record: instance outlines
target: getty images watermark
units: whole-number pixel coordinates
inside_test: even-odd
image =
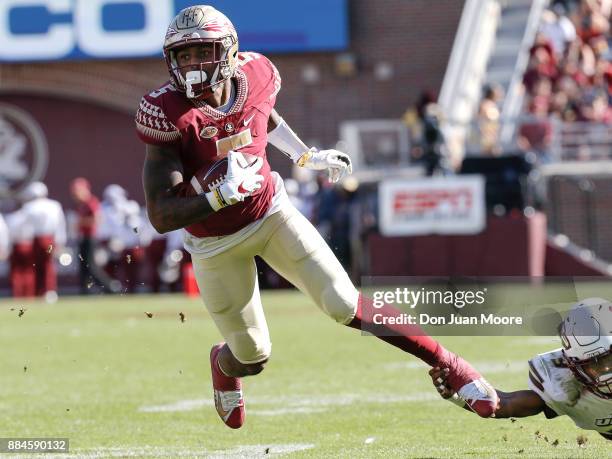
[[[521,277],[401,277],[397,276],[375,277],[361,277],[361,288],[362,331],[367,334],[374,334],[378,336],[394,336],[405,333],[417,335],[429,334],[439,336],[557,336],[557,327],[572,305],[585,296],[612,297],[612,282],[602,282],[601,278]]]
[[[493,313],[461,314],[449,312],[448,306],[458,310],[471,306],[481,306],[485,305],[488,288],[469,290],[434,290],[424,287],[417,289],[405,287],[397,287],[391,290],[376,290],[372,292],[372,308],[375,309],[371,313],[373,323],[377,325],[394,325],[398,324],[419,325],[523,325],[524,318],[520,315],[504,316]],[[445,307],[442,314],[433,314],[429,312],[418,312],[414,311],[417,306],[421,308],[430,306]],[[411,312],[402,312],[398,314],[390,315],[381,309],[386,305],[398,307],[402,310],[409,308]]]

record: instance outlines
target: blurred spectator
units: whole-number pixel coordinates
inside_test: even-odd
[[[145,260],[148,283],[153,293],[158,293],[161,291],[162,281],[160,274],[160,270],[163,262],[167,244],[167,236],[157,232],[149,220],[146,216],[142,220],[142,224],[140,228],[140,232],[145,248]]]
[[[607,0],[582,0],[578,8],[573,15],[573,21],[576,25],[578,35],[583,42],[587,42],[592,38],[608,33],[610,29],[610,2]]]
[[[36,296],[45,296],[48,302],[54,302],[57,298],[57,275],[54,263],[54,253],[59,253],[59,249],[64,247],[66,243],[66,221],[62,207],[58,201],[49,199],[47,186],[41,182],[31,182],[20,195],[23,204],[22,211],[26,216],[34,230],[33,250],[36,291]]]
[[[497,84],[485,85],[483,97],[478,108],[478,119],[477,119],[481,151],[483,154],[494,155],[499,155],[501,152],[498,141],[500,125],[500,109],[499,104],[503,98],[503,88]]]
[[[554,60],[552,56],[552,52],[545,48],[541,47],[532,50],[532,54],[529,61],[528,67],[523,79],[527,92],[532,93],[535,85],[537,81],[543,78],[547,78],[553,81],[557,80],[558,71]]]
[[[142,222],[140,205],[135,201],[129,200],[125,189],[115,183],[106,187],[103,193],[103,200],[101,204],[100,223],[97,234],[100,245],[105,248],[106,260],[106,272],[124,286],[122,290],[133,293],[139,283],[141,266],[145,259],[144,240],[148,242],[153,238],[148,228],[142,228]]]
[[[103,248],[104,257],[98,260],[109,276],[116,278],[121,256],[124,250],[124,245],[121,239],[125,220],[125,204],[127,201],[127,192],[120,186],[116,184],[111,184],[106,187],[103,192],[103,199],[100,206],[100,219],[96,233],[99,247]]]
[[[316,196],[319,188],[314,171],[295,165],[292,166],[292,176],[298,185],[298,197],[300,201],[300,210],[306,218],[312,221],[314,217]]]
[[[174,292],[184,290],[187,274],[191,266],[191,256],[184,248],[183,240],[184,234],[184,230],[180,229],[167,233],[167,242],[162,264],[159,268],[160,277],[163,283],[168,285],[170,291]]]
[[[10,251],[10,240],[9,231],[4,218],[0,213],[0,261],[4,261],[8,258]]]
[[[352,264],[351,241],[351,230],[354,226],[353,211],[357,203],[356,198],[356,192],[359,185],[358,181],[351,176],[349,180],[343,180],[338,187],[334,189],[333,197],[334,199],[334,211],[331,215],[331,223],[329,243],[341,264],[350,272],[350,268]]]
[[[80,290],[81,294],[88,294],[92,293],[90,289],[95,285],[104,289],[108,292],[117,292],[120,290],[111,280],[105,272],[101,270],[97,264],[94,256],[96,227],[98,226],[100,206],[99,201],[91,192],[91,188],[88,180],[84,178],[80,177],[73,180],[71,184],[71,194],[77,205],[76,210],[78,217],[78,232],[79,236],[78,249],[80,264],[79,274],[80,282]]]
[[[23,210],[19,209],[6,216],[6,222],[8,229],[11,242],[11,251],[9,260],[10,272],[10,281],[13,297],[34,297],[36,292],[35,276],[33,266],[35,262],[33,249],[34,229],[31,222]]]
[[[434,94],[428,91],[423,91],[420,96],[415,106],[408,109],[401,118],[410,130],[412,147],[411,156],[412,161],[423,166],[427,175],[446,174],[451,170],[446,149],[446,145],[442,129],[442,124],[444,120],[444,115],[436,101]]]
[[[612,0],[554,0],[551,5],[551,10],[544,13],[540,32],[531,50],[531,57],[524,79],[526,93],[525,104],[528,120],[520,127],[518,143],[521,149],[536,153],[541,160],[546,160],[551,142],[551,123],[546,117],[558,118],[562,123],[584,122],[600,124],[612,122],[610,103],[612,99],[612,65],[610,61],[610,16],[612,9]],[[593,132],[597,127],[592,124],[586,132]],[[561,124],[559,132],[564,132]],[[589,156],[579,155],[583,159]]]
[[[315,203],[313,211],[314,216],[313,221],[317,229],[324,239],[325,239],[329,242],[332,230],[332,221],[334,216],[334,212],[336,200],[335,190],[332,184],[329,183],[325,174],[318,174],[316,177],[316,181],[318,186],[317,193],[314,199]]]
[[[530,115],[527,119],[521,126],[519,130],[518,145],[523,152],[535,154],[538,159],[542,164],[550,161],[550,148],[552,132],[552,127],[548,115],[548,106],[544,103],[534,100],[530,106]]]
[[[586,121],[600,123],[605,123],[607,124],[612,123],[612,110],[608,103],[608,95],[602,91],[594,91],[586,96],[581,111],[581,120]]]
[[[442,130],[443,115],[439,106],[437,103],[430,103],[425,108],[423,123],[423,131],[422,148],[423,154],[419,161],[424,165],[426,174],[429,176],[440,173],[445,174],[449,172],[445,149],[445,141]]]
[[[576,28],[569,18],[565,15],[567,10],[563,5],[558,4],[549,9],[545,10],[542,15],[542,23],[540,27],[540,31],[545,38],[549,41],[554,51],[556,58],[559,59],[563,56],[569,43],[575,40],[576,36]]]
[[[284,186],[290,201],[303,215],[304,211],[305,204],[303,200],[300,195],[300,186],[296,179],[290,178],[285,178],[284,181]]]
[[[130,200],[126,200],[123,205],[123,214],[124,218],[120,230],[120,240],[123,247],[118,265],[118,278],[121,283],[125,285],[125,292],[134,293],[139,282],[139,270],[144,261],[145,256],[143,247],[141,245],[141,235],[139,229],[142,226],[141,221],[141,211],[140,206],[136,201]]]

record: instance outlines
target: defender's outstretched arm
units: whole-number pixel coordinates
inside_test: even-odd
[[[533,391],[529,390],[524,390],[512,392],[503,392],[496,389],[499,399],[498,409],[495,412],[495,418],[524,417],[532,416],[540,413],[546,409],[546,405],[539,395]],[[445,399],[453,398],[455,394],[446,382],[446,378],[447,372],[438,368],[434,368],[429,371],[433,384],[440,395]],[[463,407],[471,412],[468,405],[464,403]],[[461,400],[457,400],[455,403],[461,406]]]

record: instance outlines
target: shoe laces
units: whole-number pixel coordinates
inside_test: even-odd
[[[238,390],[234,391],[217,391],[217,395],[222,407],[223,411],[230,411],[235,408],[241,406],[243,397],[242,390]]]
[[[474,380],[470,383],[465,385],[459,390],[458,394],[461,398],[467,402],[481,400],[493,400],[492,394],[495,392],[491,385],[483,378],[480,379]]]

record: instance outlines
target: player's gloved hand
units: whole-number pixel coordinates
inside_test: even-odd
[[[352,165],[349,155],[334,149],[320,151],[315,148],[312,148],[307,152],[298,160],[297,164],[302,167],[315,170],[328,170],[329,182],[336,183],[346,175],[352,173]]]
[[[257,190],[261,188],[261,184],[264,179],[262,175],[257,174],[261,168],[264,160],[259,156],[251,165],[245,165],[241,164],[242,157],[231,150],[228,154],[228,166],[226,176],[219,186],[205,194],[213,210],[217,211],[225,207],[236,204],[243,201],[246,197],[250,196]]]

